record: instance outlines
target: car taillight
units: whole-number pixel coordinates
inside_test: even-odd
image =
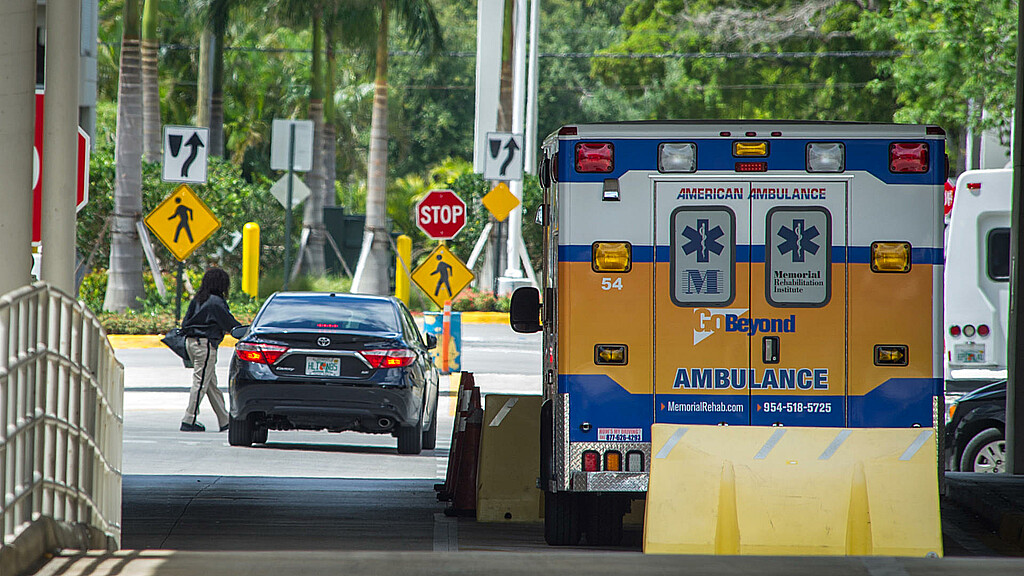
[[[596,472],[600,470],[599,466],[600,456],[598,452],[594,451],[587,451],[583,453],[583,470],[587,472]]]
[[[960,336],[961,332],[961,328],[957,325],[954,325],[949,327],[949,332],[951,336],[956,337]]]
[[[577,172],[584,173],[608,173],[613,170],[614,162],[614,148],[611,143],[603,142],[582,142],[577,144],[575,149],[576,155],[575,167]]]
[[[395,368],[408,366],[412,364],[416,357],[416,353],[410,349],[401,348],[397,349],[389,349],[367,350],[359,352],[372,368]]]
[[[235,348],[237,357],[241,360],[249,362],[264,364],[274,364],[289,348],[284,346],[268,344],[239,342]]]
[[[977,334],[983,337],[988,336],[990,332],[990,328],[984,324],[982,324],[977,327]]]
[[[896,173],[923,173],[928,171],[928,157],[929,149],[927,143],[919,142],[897,142],[890,144],[890,171]]]

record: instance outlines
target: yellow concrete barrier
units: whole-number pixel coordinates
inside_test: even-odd
[[[644,552],[652,553],[776,555],[858,555],[913,556],[942,555],[942,541],[937,478],[936,438],[933,429],[864,429],[690,426],[657,424],[652,427],[652,459],[644,529]]]
[[[485,408],[478,466],[476,515],[479,522],[539,522],[543,520],[542,495],[536,484],[539,473],[539,419],[542,400],[540,396],[527,396],[488,394],[485,398]]]

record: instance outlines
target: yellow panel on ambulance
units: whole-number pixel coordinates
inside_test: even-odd
[[[652,459],[644,529],[644,552],[655,553],[774,555],[852,555],[923,556],[943,554],[937,476],[935,431],[930,428],[879,429],[707,426],[656,424],[652,428]]]

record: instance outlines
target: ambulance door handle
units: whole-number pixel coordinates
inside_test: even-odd
[[[762,359],[764,364],[775,364],[779,363],[779,354],[780,340],[778,336],[764,336],[762,339]]]

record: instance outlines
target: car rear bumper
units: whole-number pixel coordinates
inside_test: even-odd
[[[243,383],[236,381],[230,385],[231,417],[238,419],[251,417],[270,429],[293,429],[316,430],[325,429],[333,431],[353,430],[386,433],[399,426],[411,426],[416,424],[422,411],[423,390],[411,387],[385,387],[378,385],[359,385],[292,382],[258,383]]]

